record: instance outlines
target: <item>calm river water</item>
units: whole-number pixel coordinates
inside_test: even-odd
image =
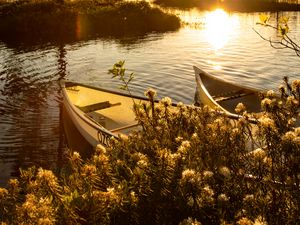
[[[130,88],[137,94],[142,95],[149,86],[157,90],[159,97],[169,96],[175,101],[181,101],[185,103],[192,103],[195,90],[194,76],[192,66],[196,65],[215,75],[227,80],[262,89],[276,89],[281,82],[283,76],[288,75],[291,79],[300,78],[299,59],[292,50],[281,50],[273,49],[254,32],[253,27],[268,37],[274,35],[274,31],[267,31],[256,25],[260,14],[232,13],[228,14],[220,10],[209,12],[199,12],[195,9],[187,12],[175,12],[188,24],[177,31],[162,34],[152,33],[141,37],[118,39],[104,39],[80,40],[76,42],[55,44],[51,42],[40,44],[30,44],[20,41],[9,42],[0,40],[0,181],[0,186],[4,185],[9,178],[17,176],[20,167],[37,166],[57,170],[64,162],[63,157],[64,153],[65,141],[62,123],[61,102],[61,95],[57,81],[62,77],[96,86],[117,89],[120,83],[111,79],[107,72],[117,60],[126,60],[126,67],[131,72],[135,73],[136,77]],[[289,16],[291,36],[300,43],[300,13],[296,12],[283,13]],[[276,14],[272,14],[273,22],[276,23]]]

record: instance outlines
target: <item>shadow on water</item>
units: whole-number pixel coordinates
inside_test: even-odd
[[[63,153],[65,146],[65,137],[61,123],[62,118],[60,90],[56,80],[63,78],[66,74],[66,51],[64,46],[61,45],[51,50],[44,50],[39,53],[34,51],[27,52],[21,51],[17,48],[7,49],[0,48],[6,54],[1,57],[0,78],[0,173],[0,186],[5,186],[8,179],[19,176],[19,168],[27,168],[33,166],[42,167],[56,171],[60,168],[63,162]],[[40,67],[40,63],[44,63],[48,53],[53,56],[56,61],[48,63],[46,71],[42,71]]]
[[[46,65],[46,72],[38,67],[39,62],[32,64],[32,62],[41,60],[41,57],[33,51],[26,53],[13,50],[5,57],[1,58],[2,62],[0,69],[0,166],[0,186],[5,186],[9,178],[18,177],[20,168],[25,169],[32,166],[41,167],[59,172],[66,161],[66,147],[80,152],[83,157],[87,157],[91,155],[91,146],[87,145],[76,129],[71,123],[63,109],[61,93],[58,80],[65,78],[67,73],[67,65],[66,56],[67,52],[64,45],[60,45],[50,51],[56,61]],[[46,49],[42,54],[49,54]],[[71,141],[72,138],[78,142]]]
[[[58,89],[57,85],[51,81],[56,75],[41,76],[32,74],[29,77],[24,70],[22,62],[11,55],[4,64],[4,71],[0,76],[1,80],[0,115],[0,174],[0,186],[4,186],[9,178],[19,176],[19,168],[27,168],[31,166],[43,167],[50,169],[57,169],[60,163],[63,147],[63,135],[61,131],[60,125]]]

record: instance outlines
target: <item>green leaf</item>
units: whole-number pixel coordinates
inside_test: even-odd
[[[123,90],[127,90],[127,86],[120,86],[119,89]]]
[[[279,29],[280,35],[284,36],[289,32],[289,28],[286,24],[285,26],[279,26]]]
[[[266,24],[270,18],[271,17],[265,14],[260,14],[259,17],[261,23]]]
[[[284,17],[281,17],[279,22],[285,24],[287,24],[289,20],[289,17],[288,17],[282,16]]]

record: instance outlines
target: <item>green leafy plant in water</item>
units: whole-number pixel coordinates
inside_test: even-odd
[[[113,75],[112,78],[116,78],[120,80],[120,81],[124,84],[120,86],[120,89],[128,91],[130,95],[132,95],[129,87],[129,83],[134,79],[134,73],[127,74],[126,72],[126,68],[124,67],[125,61],[120,61],[114,64],[112,69],[109,69],[108,73]]]
[[[260,14],[259,17],[261,23],[265,25],[266,25],[270,18],[271,17],[265,14]]]

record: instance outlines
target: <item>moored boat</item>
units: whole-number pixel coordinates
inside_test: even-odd
[[[228,117],[236,119],[241,117],[234,112],[238,103],[242,103],[245,105],[247,112],[252,113],[258,113],[262,111],[261,104],[262,96],[260,90],[242,86],[242,85],[231,83],[215,77],[208,73],[195,66],[194,67],[195,76],[197,87],[196,94],[195,98],[199,99],[201,105],[207,105],[214,109],[218,110],[225,113]],[[300,113],[298,108],[298,115],[296,118],[295,127],[300,127]],[[254,123],[258,122],[255,120],[250,120]]]
[[[195,66],[194,65],[195,79],[196,77],[197,90],[196,94],[201,104],[210,106],[211,108],[223,111],[227,114],[231,116],[237,116],[235,113],[235,109],[238,103],[243,103],[245,106],[248,112],[261,112],[261,102],[260,91],[255,89],[250,88],[227,82],[221,79],[217,78]]]
[[[133,109],[134,103],[140,103],[143,101],[147,101],[147,99],[142,97],[127,95],[127,94],[90,86],[83,84],[62,80],[60,83],[62,89],[64,106],[68,115],[77,129],[93,148],[99,144],[105,146],[109,146],[110,144],[111,137],[117,137],[120,133],[126,135],[134,129],[139,129],[139,125],[135,119],[135,115]]]

